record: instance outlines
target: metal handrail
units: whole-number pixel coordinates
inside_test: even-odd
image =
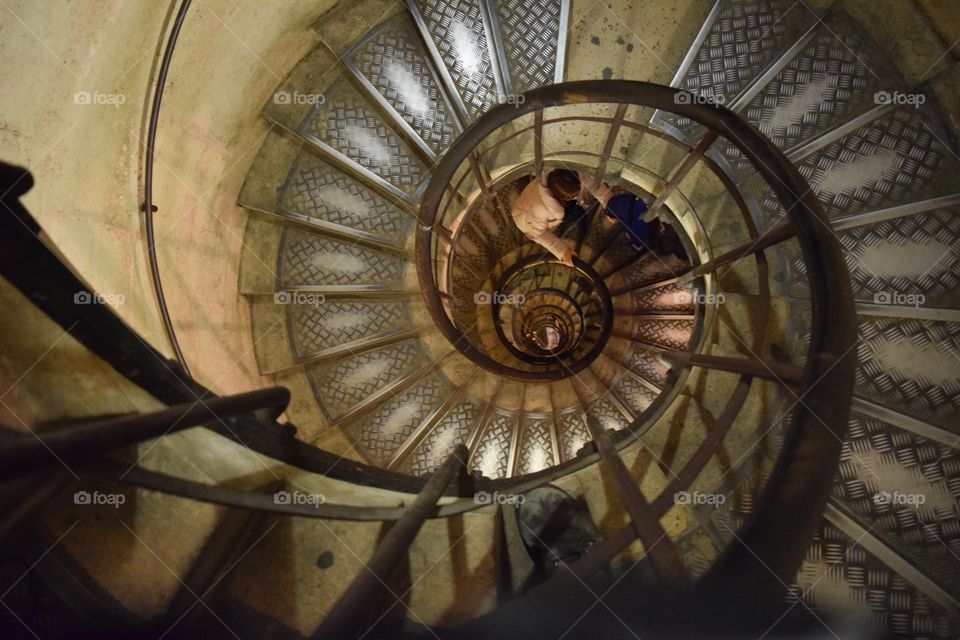
[[[41,431],[41,436],[16,433],[5,436],[0,452],[0,482],[61,463],[79,461],[108,452],[121,446],[136,444],[208,422],[261,411],[268,411],[271,419],[278,417],[288,405],[291,395],[285,387],[273,387],[249,392],[180,404],[150,413],[125,415],[72,424],[60,424]]]
[[[151,278],[159,311],[161,316],[166,336],[183,371],[189,373],[189,369],[177,338],[166,302],[159,269],[153,220],[154,207],[153,194],[153,174],[156,146],[156,138],[162,100],[173,55],[180,33],[192,0],[182,0],[167,40],[158,72],[152,100],[145,146],[143,185],[144,190],[143,207],[145,233]]]

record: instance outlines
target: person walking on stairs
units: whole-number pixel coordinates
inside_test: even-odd
[[[523,190],[514,204],[512,216],[517,227],[527,238],[540,245],[568,266],[572,266],[576,252],[554,233],[566,221],[580,223],[584,210],[578,205],[588,193],[594,196],[603,207],[614,194],[608,185],[602,184],[595,189],[590,187],[590,181],[583,173],[564,169],[555,169],[529,183]]]

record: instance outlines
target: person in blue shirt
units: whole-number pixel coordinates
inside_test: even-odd
[[[687,255],[677,234],[671,225],[656,219],[648,223],[642,219],[648,208],[646,202],[640,197],[628,192],[612,196],[606,205],[608,219],[623,225],[633,247],[640,251],[649,250],[658,255],[673,255],[687,261]]]

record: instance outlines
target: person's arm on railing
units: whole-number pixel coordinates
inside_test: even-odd
[[[547,227],[546,223],[541,220],[531,220],[524,232],[526,237],[540,245],[546,249],[558,259],[569,266],[573,266],[574,251],[569,247]]]

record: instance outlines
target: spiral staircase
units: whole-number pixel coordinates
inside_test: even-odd
[[[722,0],[705,7],[670,87],[574,73],[577,57],[600,44],[567,0],[410,0],[404,4],[365,0],[338,4],[316,22],[320,42],[273,90],[262,111],[270,127],[237,200],[249,213],[240,262],[239,293],[250,303],[252,347],[261,373],[290,391],[281,423],[259,412],[251,421],[203,416],[210,429],[178,430],[98,463],[84,479],[61,478],[17,518],[35,538],[20,562],[34,580],[12,568],[4,633],[53,638],[85,626],[125,637],[612,637],[653,636],[955,638],[960,631],[959,311],[960,163],[951,126],[957,103],[894,58],[856,2],[811,7],[786,0]],[[513,202],[529,181],[553,168],[572,168],[642,199],[679,233],[688,261],[640,246],[594,202],[580,222],[561,229],[578,259],[568,268],[518,232],[510,217]],[[525,552],[512,500],[546,483],[567,491],[590,514],[603,540],[553,576],[544,577]],[[131,497],[119,509],[76,504],[75,491],[98,488]],[[236,474],[209,472],[204,461],[253,457],[264,469]],[[321,504],[278,504],[277,492],[323,495]],[[142,372],[110,362],[136,385]],[[555,345],[536,339],[546,327],[558,337]],[[26,296],[63,326],[39,296]],[[189,379],[176,367],[157,375]]]

